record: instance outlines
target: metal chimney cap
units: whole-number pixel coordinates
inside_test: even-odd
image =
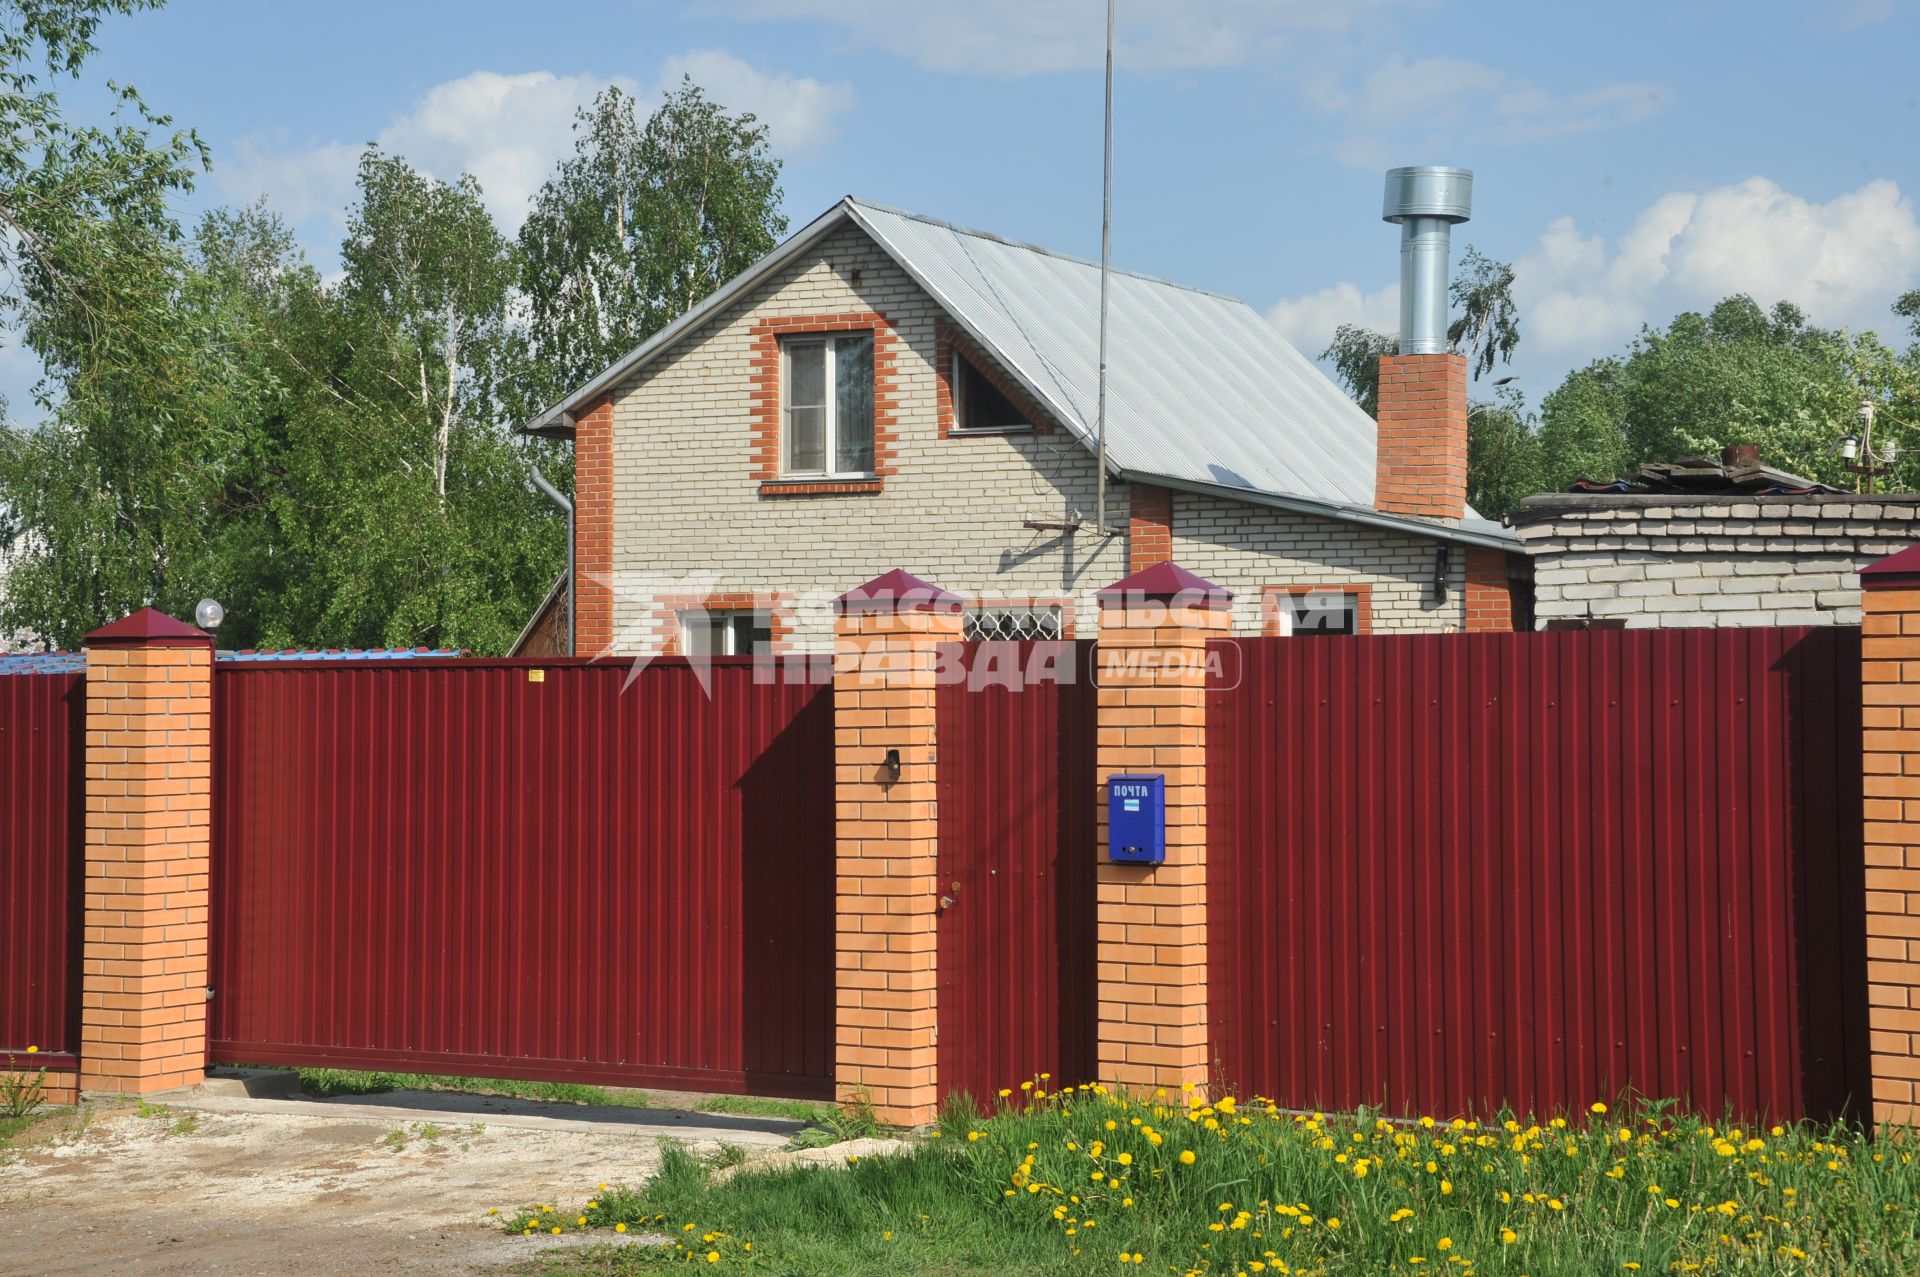
[[[1392,223],[1402,223],[1416,217],[1438,218],[1455,224],[1471,219],[1473,173],[1469,169],[1437,166],[1411,166],[1392,169],[1386,175],[1382,220]]]

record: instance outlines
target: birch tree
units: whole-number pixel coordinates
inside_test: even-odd
[[[633,98],[614,87],[604,91],[575,120],[575,147],[540,190],[519,236],[521,283],[527,306],[527,341],[533,376],[522,388],[521,415],[531,415],[617,359],[772,249],[787,227],[780,212],[779,161],[770,150],[767,129],[750,114],[730,114],[685,79],[642,124]]]

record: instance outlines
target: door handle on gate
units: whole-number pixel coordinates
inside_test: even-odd
[[[954,899],[950,896],[942,895],[939,900],[939,906],[943,911],[952,907],[954,903]]]

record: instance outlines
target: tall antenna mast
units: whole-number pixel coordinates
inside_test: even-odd
[[[1112,112],[1114,73],[1114,18],[1115,0],[1107,0],[1103,190],[1098,335],[1097,439],[1098,529],[1101,536],[1108,535],[1106,431],[1107,403],[1107,348],[1110,260],[1111,189],[1113,142]]]

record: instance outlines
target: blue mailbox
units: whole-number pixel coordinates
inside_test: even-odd
[[[1110,777],[1108,783],[1109,822],[1108,837],[1108,856],[1111,863],[1160,864],[1165,860],[1165,819],[1164,776],[1156,774],[1117,774]]]

